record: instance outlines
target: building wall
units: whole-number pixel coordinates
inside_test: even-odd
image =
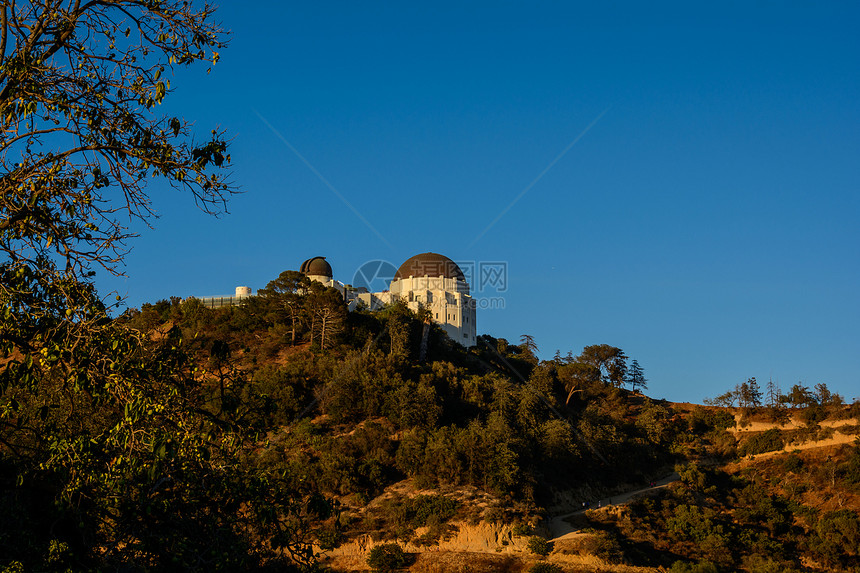
[[[469,293],[468,284],[464,281],[439,277],[411,277],[392,281],[391,286],[391,293],[405,301],[408,307],[416,313],[421,307],[429,309],[434,322],[440,325],[453,340],[467,347],[476,345],[476,305]]]

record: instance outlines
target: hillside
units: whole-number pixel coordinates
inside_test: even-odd
[[[141,501],[98,514],[85,507],[77,514],[83,527],[103,528],[95,515],[135,515],[128,538],[151,563],[143,569],[205,569],[198,557],[205,554],[225,570],[309,569],[323,564],[335,571],[406,568],[412,571],[848,571],[859,566],[860,446],[857,442],[859,404],[845,405],[837,395],[795,408],[756,405],[734,408],[671,403],[647,398],[642,371],[632,385],[624,350],[601,343],[541,362],[529,336],[519,345],[483,334],[474,348],[464,348],[399,304],[380,312],[345,312],[331,292],[311,289],[249,298],[243,306],[210,311],[194,299],[163,301],[127,312],[112,325],[138,337],[146,353],[116,360],[139,382],[123,391],[151,396],[134,421],[139,435],[161,436],[143,444],[137,461],[117,451],[84,465],[114,487],[124,487]],[[0,529],[0,543],[17,562],[41,567],[33,556],[60,534],[49,524],[68,520],[26,498],[5,498],[9,514],[23,516]],[[21,394],[19,409],[48,424],[83,424],[89,437],[130,425],[130,405],[120,397],[114,413],[78,399],[54,411]],[[64,536],[60,563],[98,564],[111,550]],[[174,528],[181,558],[160,548],[164,529]],[[210,534],[222,538],[223,558],[212,553]],[[110,536],[126,530],[125,522],[111,517]],[[11,433],[6,443],[19,448],[27,435]],[[64,408],[77,417],[62,418]],[[96,500],[100,489],[87,489]]]
[[[818,404],[812,421],[806,409],[707,407],[666,403],[626,389],[614,369],[627,361],[622,350],[605,345],[587,347],[579,355],[539,362],[527,344],[516,345],[484,335],[472,351],[452,344],[438,331],[431,332],[426,362],[418,361],[422,324],[405,310],[347,316],[336,346],[325,352],[307,342],[285,344],[285,333],[272,312],[254,308],[228,309],[210,317],[200,309],[188,312],[175,302],[160,317],[175,329],[197,328],[198,357],[220,336],[231,350],[230,365],[247,378],[250,389],[270,396],[268,447],[264,458],[336,502],[339,513],[322,524],[316,547],[325,563],[338,569],[365,569],[372,547],[396,542],[415,559],[412,570],[460,570],[482,554],[487,569],[522,570],[538,558],[527,548],[533,536],[551,540],[549,561],[569,570],[639,570],[657,567],[689,568],[760,571],[772,567],[814,571],[856,566],[856,555],[847,550],[836,560],[820,544],[798,543],[834,512],[849,511],[848,530],[857,519],[857,476],[851,470],[858,461],[856,406]],[[810,459],[826,450],[843,481],[832,480],[830,499],[844,499],[839,508],[809,496],[810,485],[789,491],[777,487],[779,480],[760,478],[756,468],[778,468],[783,459]],[[759,528],[760,514],[746,506],[760,495],[772,497],[782,512],[780,526]],[[682,511],[690,511],[698,527],[716,527],[717,537],[680,521]],[[572,514],[567,536],[558,530],[559,517]],[[659,503],[662,519],[637,516]],[[757,530],[753,540],[740,533],[744,522]],[[676,466],[682,479],[667,478]],[[668,542],[654,542],[662,529]],[[630,533],[650,529],[644,539]],[[840,543],[853,543],[850,530]],[[140,323],[152,306],[133,319]]]

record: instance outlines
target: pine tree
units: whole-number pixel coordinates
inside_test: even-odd
[[[747,382],[748,390],[748,396],[747,398],[749,407],[757,407],[761,406],[762,397],[762,393],[760,388],[755,377],[750,377]]]
[[[631,364],[630,371],[626,381],[630,386],[633,391],[642,390],[647,389],[647,380],[644,375],[644,371],[635,358]]]

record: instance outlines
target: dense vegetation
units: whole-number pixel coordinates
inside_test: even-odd
[[[311,540],[324,550],[360,536],[430,545],[450,532],[449,520],[519,522],[524,535],[531,535],[557,491],[586,486],[599,495],[632,489],[666,473],[676,462],[725,460],[780,448],[792,437],[789,431],[754,433],[739,443],[728,431],[736,421],[726,409],[698,407],[678,410],[632,390],[624,351],[608,345],[587,346],[578,354],[539,362],[530,336],[518,345],[484,335],[476,348],[465,349],[399,303],[381,312],[346,312],[341,297],[288,271],[243,305],[211,311],[195,299],[158,301],[111,320],[100,314],[105,347],[52,351],[65,361],[99,355],[105,367],[105,396],[59,392],[69,400],[46,405],[42,396],[62,380],[62,370],[51,369],[52,350],[41,357],[46,370],[41,393],[15,393],[16,409],[31,424],[4,432],[6,475],[19,475],[19,484],[6,483],[5,510],[20,517],[4,522],[0,542],[21,563],[124,563],[128,554],[104,545],[119,539],[147,560],[137,560],[141,568],[194,568],[192,561],[206,560],[210,567],[260,569],[284,560],[312,564]],[[826,531],[850,531],[858,514],[848,509],[795,523],[791,501],[764,491],[759,483],[690,465],[681,472],[685,488],[633,504],[623,521],[592,538],[588,549],[611,560],[682,567],[700,560],[707,567],[750,569],[764,557],[781,567],[798,566],[798,552],[814,552],[834,567],[851,566],[850,552],[832,557],[841,542]],[[449,493],[375,499],[391,486],[408,479],[412,488]],[[780,417],[778,410],[745,408],[743,418]],[[77,445],[43,443],[43,427]],[[77,456],[75,465],[48,465],[56,454]],[[766,518],[775,521],[754,534],[743,524]],[[856,458],[850,457],[838,472],[853,481]],[[39,505],[37,490],[52,491],[55,503]],[[487,496],[481,504],[460,493],[464,487]],[[818,531],[818,540],[800,545],[797,538]],[[322,335],[321,306],[329,306],[326,332]],[[168,534],[174,543],[168,553],[161,550]],[[817,417],[803,431],[820,431]],[[419,360],[424,336],[426,359]]]
[[[624,460],[636,470],[624,477],[640,482],[674,458],[669,446],[681,436],[669,407],[623,389],[626,362],[622,351],[606,345],[587,347],[579,356],[540,363],[526,344],[515,345],[483,335],[476,349],[468,351],[450,341],[438,328],[430,329],[427,360],[417,361],[424,322],[400,304],[378,313],[343,313],[343,324],[329,352],[323,352],[310,326],[312,314],[304,311],[305,305],[314,305],[322,294],[298,282],[291,293],[266,291],[243,306],[214,311],[203,308],[198,301],[163,301],[126,315],[130,327],[174,333],[219,384],[219,399],[245,408],[248,421],[268,432],[273,445],[266,453],[267,462],[326,495],[374,497],[393,482],[412,476],[419,485],[457,484],[472,485],[518,501],[540,502],[537,485],[562,487],[572,480],[617,481],[615,461]],[[305,317],[296,329],[286,328],[295,312]]]
[[[816,468],[807,467],[799,454],[784,454],[767,465],[750,467],[733,474],[693,464],[679,467],[680,485],[640,499],[612,514],[591,514],[592,525],[599,528],[616,540],[620,551],[615,558],[643,565],[672,566],[670,571],[733,571],[770,572],[820,570],[836,571],[855,570],[860,563],[860,517],[855,509],[825,507],[826,497],[803,497],[804,489],[796,485],[796,480],[814,484],[829,495],[860,495],[860,445],[843,448],[839,456]],[[786,475],[795,484],[786,483]]]

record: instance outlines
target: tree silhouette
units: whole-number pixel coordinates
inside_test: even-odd
[[[633,391],[642,390],[647,389],[647,380],[644,375],[644,371],[641,367],[636,359],[634,359],[631,364],[626,381],[630,386]]]

